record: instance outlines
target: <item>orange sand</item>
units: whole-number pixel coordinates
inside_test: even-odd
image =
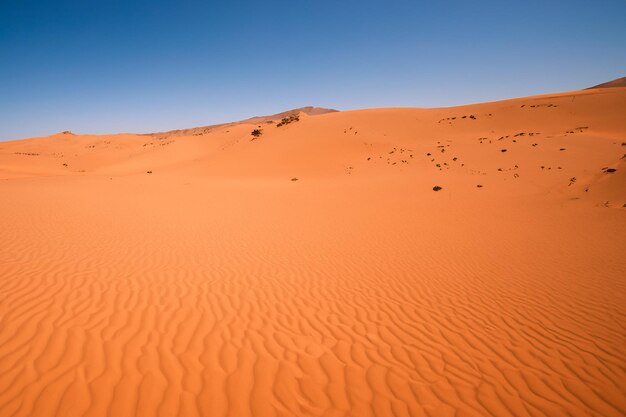
[[[150,135],[59,135],[0,143],[0,417],[9,416],[551,416],[624,416],[626,412],[626,207],[626,88],[603,88],[443,109],[378,109],[300,116],[300,120],[278,128],[264,119]],[[259,128],[263,135],[252,141],[251,130]]]

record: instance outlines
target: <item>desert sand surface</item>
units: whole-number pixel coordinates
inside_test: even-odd
[[[335,112],[299,112],[299,119],[277,126],[279,119],[257,118],[242,122],[153,134],[81,135],[70,133],[0,143],[0,416],[162,416],[604,416],[626,416],[626,89],[615,86],[441,109],[393,108]]]

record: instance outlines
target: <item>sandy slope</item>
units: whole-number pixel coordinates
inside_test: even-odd
[[[626,88],[572,92],[445,109],[377,109],[306,116],[281,128],[264,120],[151,135],[88,136],[63,134],[0,144],[0,416],[486,416],[623,416],[626,412],[626,307],[626,208],[626,145]],[[251,130],[262,129],[263,135],[252,141]]]
[[[623,77],[616,79],[591,87],[592,88],[609,88],[622,87],[626,87],[626,77]]]

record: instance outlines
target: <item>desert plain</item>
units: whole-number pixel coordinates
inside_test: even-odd
[[[83,135],[65,132],[46,137],[0,142],[0,417],[264,416],[589,416],[618,417],[626,414],[626,87],[605,87],[438,109],[392,108],[334,112],[311,107],[234,123],[150,134]]]

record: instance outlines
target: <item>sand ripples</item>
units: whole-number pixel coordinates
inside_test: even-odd
[[[529,250],[523,236],[505,238],[489,245],[490,235],[470,243],[456,237],[455,244],[415,219],[390,220],[361,231],[362,219],[346,216],[329,222],[329,213],[301,212],[308,225],[295,214],[274,211],[289,206],[279,201],[267,214],[261,206],[215,209],[204,215],[204,199],[176,225],[164,223],[181,213],[175,206],[151,213],[150,206],[164,201],[152,195],[150,204],[128,214],[122,206],[110,208],[116,223],[87,214],[100,200],[93,194],[79,209],[63,202],[47,215],[32,207],[25,211],[4,207],[3,244],[0,252],[0,415],[5,416],[441,416],[539,416],[580,415],[623,416],[626,408],[623,384],[626,374],[623,355],[626,315],[619,302],[625,288],[602,265],[585,258],[550,258],[540,246]],[[58,220],[57,210],[65,210],[74,227]],[[449,219],[462,233],[464,221]],[[260,217],[248,221],[241,214]],[[471,244],[486,245],[480,252]]]

